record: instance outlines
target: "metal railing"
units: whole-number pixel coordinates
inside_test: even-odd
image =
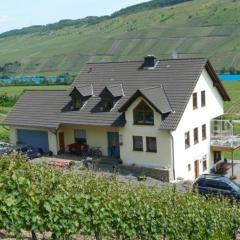
[[[235,149],[239,147],[240,147],[240,136],[238,135],[234,135],[234,127],[232,123],[228,120],[221,120],[215,119],[211,121],[211,146],[220,147],[227,147]]]

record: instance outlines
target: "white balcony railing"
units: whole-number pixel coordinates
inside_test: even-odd
[[[233,135],[234,131],[234,127],[230,121],[226,120],[221,120],[213,119],[211,123],[211,146],[213,147],[217,147],[230,148],[234,150],[240,147],[240,136],[238,135]]]

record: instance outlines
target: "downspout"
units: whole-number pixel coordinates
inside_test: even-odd
[[[172,162],[173,176],[173,180],[175,181],[176,180],[175,171],[175,162],[174,147],[174,138],[172,134],[172,132],[170,132],[171,137],[171,141],[172,149],[171,147],[172,151]]]

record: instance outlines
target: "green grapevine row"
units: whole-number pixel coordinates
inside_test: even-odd
[[[196,240],[210,239],[233,240],[240,225],[240,209],[237,203],[231,203],[222,199],[207,199],[191,193],[182,193],[171,190],[158,191],[156,188],[138,187],[120,183],[113,177],[98,176],[90,172],[79,174],[53,169],[46,165],[36,166],[28,163],[23,157],[16,155],[1,157],[0,162],[0,229],[5,230],[20,239],[22,230],[32,233],[33,239],[37,239],[37,233],[43,233],[48,232],[52,233],[52,239],[70,239],[75,235],[91,236],[97,239],[124,239],[159,240],[163,239],[184,240]]]

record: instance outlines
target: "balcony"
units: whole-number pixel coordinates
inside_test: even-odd
[[[240,149],[240,135],[234,135],[234,127],[230,121],[228,120],[221,120],[213,119],[211,123],[211,150],[215,151],[228,152],[233,152],[236,150]]]

